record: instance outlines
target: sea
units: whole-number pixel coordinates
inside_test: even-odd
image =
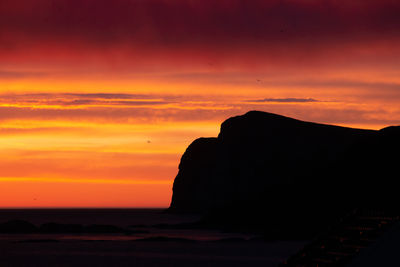
[[[112,233],[95,232],[91,233],[0,233],[0,267],[7,266],[246,266],[277,266],[305,245],[307,241],[266,241],[253,233],[224,232],[217,229],[199,229],[188,227],[170,227],[178,225],[186,225],[197,221],[202,217],[195,214],[171,214],[162,209],[0,209],[0,224],[12,221],[26,221],[38,227],[44,224],[80,225],[85,226],[96,225],[111,226],[126,229],[127,231]]]

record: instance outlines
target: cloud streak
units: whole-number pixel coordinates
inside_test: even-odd
[[[273,102],[280,103],[304,103],[317,102],[321,102],[321,101],[311,98],[263,98],[265,99],[260,99],[248,100],[244,102],[257,103]]]
[[[372,1],[373,0],[344,2],[334,1],[268,1],[254,0],[250,2],[242,0],[220,1],[184,0],[170,1],[160,0],[134,1],[116,0],[111,2],[103,0],[98,1],[88,0],[73,2],[65,0],[54,1],[50,0],[22,0],[17,2],[10,0],[5,0],[1,2],[0,15],[0,54],[3,62],[0,67],[10,65],[15,67],[15,62],[49,64],[54,68],[64,68],[81,73],[80,68],[87,70],[88,66],[92,69],[120,72],[127,70],[150,72],[173,69],[193,71],[206,68],[216,70],[235,68],[252,70],[262,68],[267,69],[291,66],[296,67],[301,61],[314,64],[302,64],[303,68],[309,68],[316,64],[327,64],[331,65],[352,61],[365,66],[365,62],[376,64],[382,61],[391,61],[394,67],[399,58],[400,30],[400,3],[392,0]],[[22,77],[26,74],[10,73],[3,73],[3,76]]]
[[[82,94],[69,93],[65,94],[59,93],[40,93],[38,94],[6,94],[0,95],[0,121],[69,121],[79,127],[82,127],[76,123],[88,121],[98,123],[100,128],[102,123],[130,124],[135,123],[144,124],[149,123],[180,122],[195,123],[203,121],[212,121],[218,124],[228,117],[241,114],[254,109],[284,114],[295,117],[303,113],[303,119],[318,122],[356,124],[377,124],[381,125],[398,124],[400,116],[400,109],[395,105],[380,106],[379,102],[372,102],[377,95],[363,96],[370,105],[365,105],[362,101],[354,102],[347,100],[321,100],[320,98],[280,97],[245,99],[227,95],[218,97],[196,96],[178,96],[167,94],[134,94],[104,93]],[[1,134],[22,133],[41,133],[62,130],[65,125],[56,125],[38,124],[36,128],[29,126],[21,128],[12,125],[1,129]],[[316,110],[319,116],[315,118]],[[344,114],[358,114],[354,116]]]
[[[4,30],[27,33],[30,38],[46,39],[45,37],[62,39],[67,38],[79,39],[84,42],[93,42],[106,45],[114,41],[127,40],[141,44],[166,45],[182,46],[208,43],[227,44],[235,40],[238,45],[255,41],[287,42],[288,39],[329,41],[333,39],[346,41],[345,37],[368,39],[397,34],[400,24],[398,13],[400,6],[399,2],[390,0],[374,1],[369,0],[348,2],[328,1],[277,1],[267,1],[255,0],[250,3],[244,0],[236,0],[215,2],[199,0],[191,1],[178,0],[173,2],[162,0],[132,1],[116,0],[112,2],[102,0],[98,1],[86,0],[72,3],[67,0],[52,1],[48,0],[25,0],[17,3],[10,0],[4,0],[0,13],[0,23],[6,26]]]
[[[216,136],[221,122],[230,117],[256,109],[309,121],[357,127],[377,128],[400,123],[400,68],[400,2],[393,0],[355,0],[349,1],[327,0],[218,0],[79,0],[0,0],[0,177],[10,177],[0,189],[0,195],[14,205],[25,205],[40,191],[41,205],[109,205],[113,203],[136,206],[142,201],[167,205],[170,198],[170,184],[151,184],[153,194],[146,188],[148,181],[171,181],[176,173],[179,157],[192,140],[201,136]],[[127,181],[145,181],[144,184]],[[114,193],[107,199],[112,187]],[[43,177],[41,183],[34,180]],[[26,179],[17,181],[17,176]]]
[[[174,102],[161,98],[155,98],[154,96],[142,94],[126,94],[104,93],[81,94],[71,93],[60,94],[60,93],[38,93],[34,94],[8,94],[0,95],[0,105],[7,106],[42,108],[50,108],[55,106],[59,106],[59,108],[82,107],[102,107],[107,106],[111,107],[126,106],[138,107],[143,106],[156,106],[170,104]]]

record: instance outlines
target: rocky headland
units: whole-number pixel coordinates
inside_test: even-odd
[[[380,130],[372,130],[358,129],[308,122],[260,111],[251,111],[243,115],[230,118],[223,122],[218,137],[197,139],[188,147],[181,159],[179,170],[173,185],[173,195],[169,211],[174,212],[195,212],[204,214],[204,223],[219,227],[239,229],[259,229],[273,232],[278,235],[312,235],[354,209],[363,207],[386,208],[397,208],[397,187],[400,144],[400,127],[391,126]]]

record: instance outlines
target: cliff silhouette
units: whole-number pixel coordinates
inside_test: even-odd
[[[302,121],[274,114],[257,111],[251,111],[243,115],[230,118],[223,122],[217,138],[199,138],[190,145],[182,156],[178,173],[174,181],[172,201],[169,210],[175,212],[199,212],[205,214],[204,221],[211,225],[239,228],[258,229],[274,229],[275,233],[285,233],[290,235],[288,228],[294,233],[312,234],[355,208],[366,207],[396,209],[398,191],[396,187],[400,145],[400,127],[391,126],[380,130],[364,130]]]

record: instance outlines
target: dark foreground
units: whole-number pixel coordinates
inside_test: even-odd
[[[297,242],[282,242],[262,243],[232,242],[228,243],[220,242],[195,242],[191,243],[175,241],[151,241],[147,242],[131,241],[75,241],[53,242],[10,242],[0,241],[0,258],[1,266],[265,266],[276,266],[290,255],[297,251],[301,244]]]
[[[69,209],[54,210],[0,210],[0,227],[11,220],[18,220],[31,223],[35,227],[24,233],[24,228],[3,228],[3,233],[0,233],[0,266],[177,266],[277,266],[304,246],[305,242],[301,241],[266,241],[265,237],[261,238],[256,235],[247,233],[229,233],[208,229],[187,229],[169,226],[198,220],[198,216],[190,215],[174,215],[165,213],[161,210],[125,209],[95,209],[79,210]],[[8,229],[15,232],[4,232]],[[47,226],[51,222],[52,227]]]

